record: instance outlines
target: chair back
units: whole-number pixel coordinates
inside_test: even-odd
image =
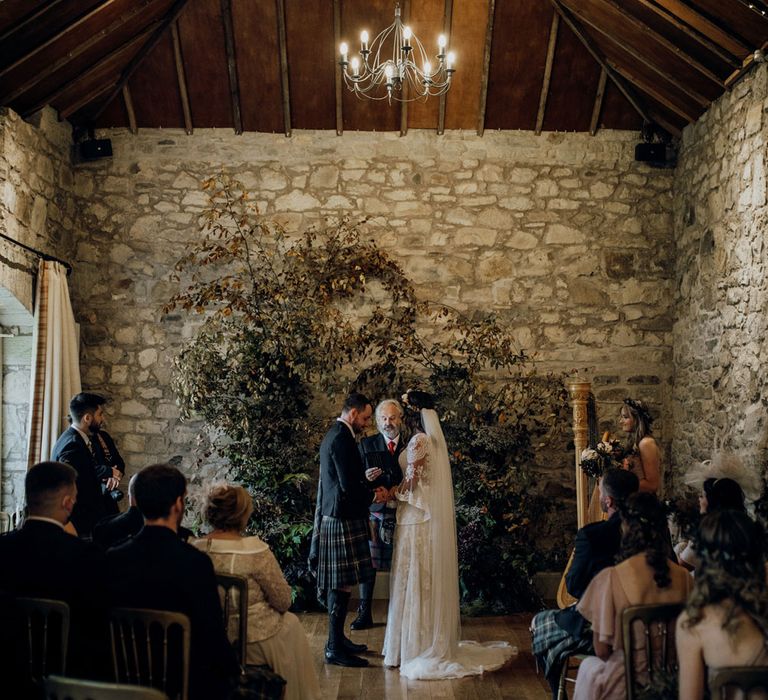
[[[12,529],[12,518],[10,513],[4,511],[0,511],[0,534],[8,532]]]
[[[726,700],[734,695],[738,690],[742,691],[740,697],[749,698],[753,691],[762,691],[759,697],[764,697],[768,692],[768,666],[750,666],[746,667],[729,667],[719,669],[710,682],[710,697],[714,700]]]
[[[28,672],[34,684],[42,685],[43,678],[51,673],[65,673],[70,621],[70,610],[68,604],[62,601],[38,598],[20,597],[14,600],[15,607],[19,611],[24,634],[22,643],[26,646],[25,658],[29,661]]]
[[[675,623],[684,606],[681,602],[673,604],[656,604],[632,606],[625,609],[622,616],[622,627],[625,661],[627,700],[635,700],[641,688],[648,685],[663,683],[665,679],[673,677],[677,672],[677,658],[674,634]],[[642,630],[639,637],[637,630],[639,626]]]
[[[163,690],[171,700],[188,700],[190,653],[190,621],[186,615],[176,612],[131,608],[113,608],[110,613],[110,633],[114,673],[117,683],[148,686]]]
[[[45,700],[169,700],[163,692],[154,688],[140,686],[97,682],[56,676],[49,676],[45,681]]]
[[[241,666],[246,663],[247,649],[248,603],[248,583],[246,578],[241,576],[216,573],[217,583],[223,594],[222,604],[224,624],[230,640],[238,655]],[[236,609],[237,613],[237,636],[235,639],[230,622]]]

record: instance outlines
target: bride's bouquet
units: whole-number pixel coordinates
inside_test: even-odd
[[[617,440],[610,437],[609,433],[606,432],[594,448],[587,448],[581,453],[580,460],[580,466],[587,475],[593,478],[597,478],[601,477],[605,470],[611,467],[620,465],[624,455],[623,445]]]

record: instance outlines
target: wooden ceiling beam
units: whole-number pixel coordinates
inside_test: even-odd
[[[173,46],[175,67],[185,126],[185,131],[188,135],[193,133],[193,125],[184,64],[178,25],[178,21],[176,19],[171,25],[171,31]]]
[[[544,73],[540,95],[535,128],[535,132],[538,136],[542,130],[550,84],[558,33],[560,19],[560,15],[554,11],[551,23],[548,44]]]
[[[712,41],[706,36],[693,28],[683,21],[674,13],[657,4],[651,0],[636,0],[641,5],[657,14],[670,24],[680,31],[696,41],[702,46],[725,62],[733,67],[737,67],[741,64],[732,54],[723,50],[719,45]]]
[[[597,132],[599,123],[599,119],[602,108],[608,74],[605,67],[601,67],[601,71],[595,96],[595,99],[590,124],[590,134],[594,136]]]
[[[453,0],[445,0],[444,4],[443,27],[443,33],[448,39],[448,45],[449,47],[452,33]],[[445,119],[447,94],[443,93],[440,97],[439,101],[437,135],[443,135],[445,130]]]
[[[0,101],[7,104],[30,90],[48,77],[64,67],[73,60],[83,54],[105,37],[117,30],[138,15],[144,13],[149,5],[153,4],[154,0],[144,0],[136,6],[105,28],[89,37],[63,56],[45,66],[42,70],[31,76],[27,81],[13,89],[11,92],[0,97]],[[117,52],[121,51],[123,47],[134,41],[136,37],[145,34],[146,27],[115,51],[109,53],[107,58]],[[156,26],[159,22],[155,22],[150,26]]]
[[[633,58],[637,62],[645,66],[663,78],[703,107],[707,107],[711,104],[711,100],[687,85],[672,74],[660,67],[641,53],[630,46],[627,42],[595,21],[585,15],[579,10],[575,10],[569,4],[569,9],[577,16],[582,23],[590,27]]]
[[[745,58],[741,67],[728,76],[725,82],[727,88],[729,89],[745,75],[755,64],[755,51]],[[759,51],[764,55],[768,50],[768,40],[760,47]]]
[[[289,76],[287,56],[286,22],[285,15],[285,0],[276,0],[277,29],[279,48],[282,101],[282,106],[285,137],[290,137],[292,132],[292,125]]]
[[[0,76],[4,75],[21,65],[28,60],[54,44],[63,37],[83,25],[118,0],[104,0],[99,5],[59,31],[47,40],[31,49],[12,63],[4,67],[0,71]]]
[[[693,28],[710,39],[735,56],[742,56],[749,52],[750,48],[739,39],[701,14],[695,8],[680,0],[655,0],[657,4],[663,7]]]
[[[639,34],[649,38],[664,47],[701,74],[723,89],[725,81],[695,58],[652,28],[631,14],[615,0],[602,0],[603,4],[607,5]]]
[[[70,0],[53,0],[50,2],[44,3],[35,11],[14,25],[10,26],[7,30],[0,34],[0,43],[4,42],[11,36],[36,23],[42,16],[60,6],[72,1]]]
[[[110,89],[114,92],[117,88],[115,83],[108,83],[100,85],[76,99],[74,102],[60,110],[59,115],[61,119],[65,119],[90,103]],[[123,88],[120,85],[120,90]]]
[[[242,116],[237,68],[237,61],[234,40],[234,34],[231,4],[231,0],[220,0],[221,14],[224,34],[230,97],[234,129],[235,133],[239,135],[243,132]]]
[[[50,105],[67,92],[76,84],[94,75],[105,65],[119,56],[119,55],[128,50],[147,36],[159,23],[159,21],[154,23],[116,49],[100,59],[100,61],[81,73],[57,87],[53,92],[48,93],[37,101],[33,106],[25,110],[23,116],[26,118],[46,105]]]
[[[136,118],[130,91],[128,84],[124,84],[122,90],[122,94],[129,123],[129,128],[132,134],[137,134],[138,130]]]
[[[145,43],[122,72],[120,78],[107,98],[96,111],[91,118],[93,122],[99,117],[114,98],[121,93],[123,86],[128,83],[129,79],[160,40],[168,28],[177,18],[189,0],[176,0],[176,1],[160,24],[152,33]]]
[[[646,121],[652,121],[650,114],[640,98],[634,92],[630,86],[626,84],[620,75],[610,66],[589,37],[563,6],[559,0],[550,0],[557,12],[601,67],[607,72],[608,76],[640,116]]]
[[[483,65],[481,77],[481,85],[479,103],[477,131],[478,136],[482,136],[484,132],[487,103],[488,86],[494,22],[495,6],[495,0],[488,0],[488,18],[486,30],[484,53]]]
[[[343,134],[343,104],[342,93],[343,85],[342,81],[341,70],[334,59],[335,91],[335,102],[336,132],[339,137]],[[334,41],[335,51],[338,51],[341,43],[341,0],[334,0],[333,5],[333,19]]]

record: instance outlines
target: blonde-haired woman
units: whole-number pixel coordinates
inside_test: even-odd
[[[209,492],[206,503],[205,518],[214,530],[206,537],[192,542],[196,547],[210,555],[217,573],[242,575],[248,579],[248,639],[246,663],[250,665],[267,664],[286,680],[285,700],[314,700],[320,698],[320,689],[306,635],[297,616],[288,611],[291,601],[291,589],[268,545],[257,536],[242,536],[253,509],[252,497],[243,486],[225,484],[214,486]]]

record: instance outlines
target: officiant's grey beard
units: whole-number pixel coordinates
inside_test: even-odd
[[[389,439],[393,439],[400,435],[403,411],[399,403],[393,399],[385,399],[379,403],[376,409],[376,419],[378,430]]]

